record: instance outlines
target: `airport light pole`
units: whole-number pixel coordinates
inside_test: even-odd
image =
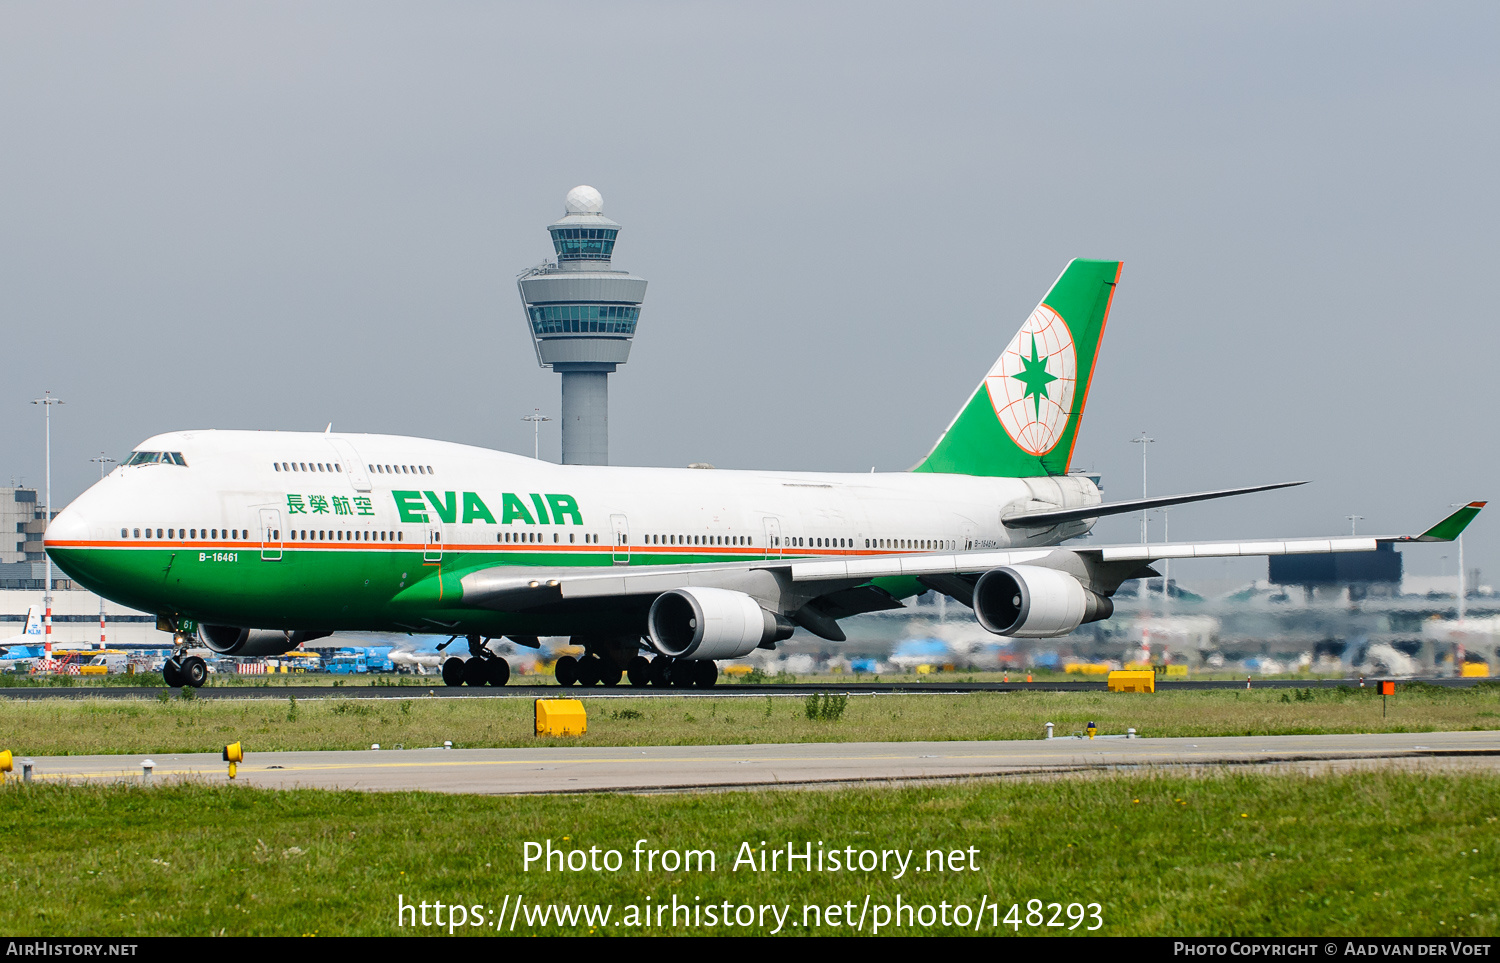
[[[1170,566],[1171,558],[1163,559],[1163,614],[1166,615],[1166,609],[1170,602]],[[1163,543],[1169,542],[1169,508],[1165,507],[1162,510],[1163,522]]]
[[[541,422],[547,422],[551,421],[550,417],[540,415],[539,409],[534,409],[533,413],[529,415],[523,416],[521,420],[532,422],[534,426],[534,459],[539,461],[539,426]]]
[[[44,527],[43,535],[44,543],[44,602],[45,608],[44,657],[50,661],[52,652],[52,574],[50,557],[45,550],[45,529],[49,527],[52,514],[50,491],[50,410],[52,406],[63,404],[61,400],[51,396],[50,391],[45,391],[43,399],[36,399],[32,403],[44,406],[45,440],[45,490]]]
[[[1140,444],[1142,455],[1142,500],[1147,497],[1147,446],[1156,440],[1149,437],[1143,429],[1140,437],[1131,439],[1132,443]],[[1143,509],[1141,519],[1142,528],[1141,533],[1142,544],[1146,544],[1148,540],[1148,512]]]
[[[1365,517],[1354,514],[1345,516],[1351,523],[1351,536],[1356,535],[1356,526],[1358,520],[1364,520]]]
[[[100,624],[100,636],[98,647],[102,649],[107,648],[105,612],[105,600],[101,595],[99,616]],[[101,452],[99,456],[89,460],[100,464],[100,477],[102,481],[107,472],[107,466],[116,463],[116,459],[108,457],[105,452]]]
[[[1459,623],[1464,623],[1466,614],[1466,606],[1465,602],[1466,590],[1466,577],[1463,542],[1463,535],[1461,531],[1457,538],[1458,554],[1458,579],[1457,618]],[[1468,503],[1452,503],[1449,507],[1456,508],[1466,507]]]

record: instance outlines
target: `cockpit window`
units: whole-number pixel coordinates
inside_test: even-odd
[[[187,468],[187,464],[181,452],[158,452],[136,451],[124,462],[125,466],[134,466],[152,464],[173,464]]]

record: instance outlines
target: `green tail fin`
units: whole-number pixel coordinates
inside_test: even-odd
[[[1076,259],[1071,261],[933,448],[914,471],[1009,477],[1066,474],[1087,398],[1089,384],[1122,262]]]

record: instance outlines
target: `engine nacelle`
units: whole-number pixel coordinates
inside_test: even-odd
[[[788,620],[763,609],[755,599],[742,592],[708,587],[690,587],[665,592],[654,601],[648,615],[648,634],[658,653],[677,658],[707,660],[738,658],[751,652],[763,643],[790,638],[795,628]]]
[[[1086,588],[1073,576],[1061,571],[1036,566],[1019,565],[994,569],[980,577],[975,587],[973,609],[981,625],[989,631],[1002,636],[1025,638],[1044,638],[1065,635],[1082,624],[1109,618],[1113,613],[1113,601]]]
[[[221,655],[248,657],[277,655],[294,649],[303,642],[331,635],[331,632],[261,630],[201,624],[199,636],[208,648]]]

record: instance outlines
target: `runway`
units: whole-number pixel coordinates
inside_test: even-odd
[[[621,698],[770,696],[804,697],[813,693],[896,694],[995,692],[1106,692],[1106,681],[984,682],[892,682],[724,684],[708,689],[617,686],[561,687],[554,684],[520,684],[501,687],[449,687],[434,679],[430,685],[405,685],[355,679],[344,685],[243,685],[211,686],[193,691],[194,699],[303,699],[336,698],[408,699],[416,697],[453,698],[554,698],[558,697]],[[163,687],[81,685],[63,686],[0,687],[0,699],[36,700],[62,698],[157,699],[165,692],[175,699],[180,691]],[[1291,677],[1251,680],[1252,689],[1288,689],[1375,686],[1376,679],[1300,679]],[[1247,688],[1246,679],[1157,682],[1157,692]],[[1396,679],[1398,686],[1412,681],[1447,688],[1465,688],[1490,680],[1471,678]]]
[[[1138,739],[1111,738],[988,742],[831,743],[666,747],[556,747],[460,750],[432,749],[248,753],[235,784],[272,789],[306,788],[494,794],[534,794],[618,791],[641,793],[828,786],[970,778],[1021,777],[1173,767],[1292,765],[1312,769],[1374,765],[1500,769],[1500,731],[1477,732]],[[142,756],[36,757],[34,780],[143,782]],[[153,757],[152,785],[187,779],[225,784],[227,766],[216,754],[167,754]]]

